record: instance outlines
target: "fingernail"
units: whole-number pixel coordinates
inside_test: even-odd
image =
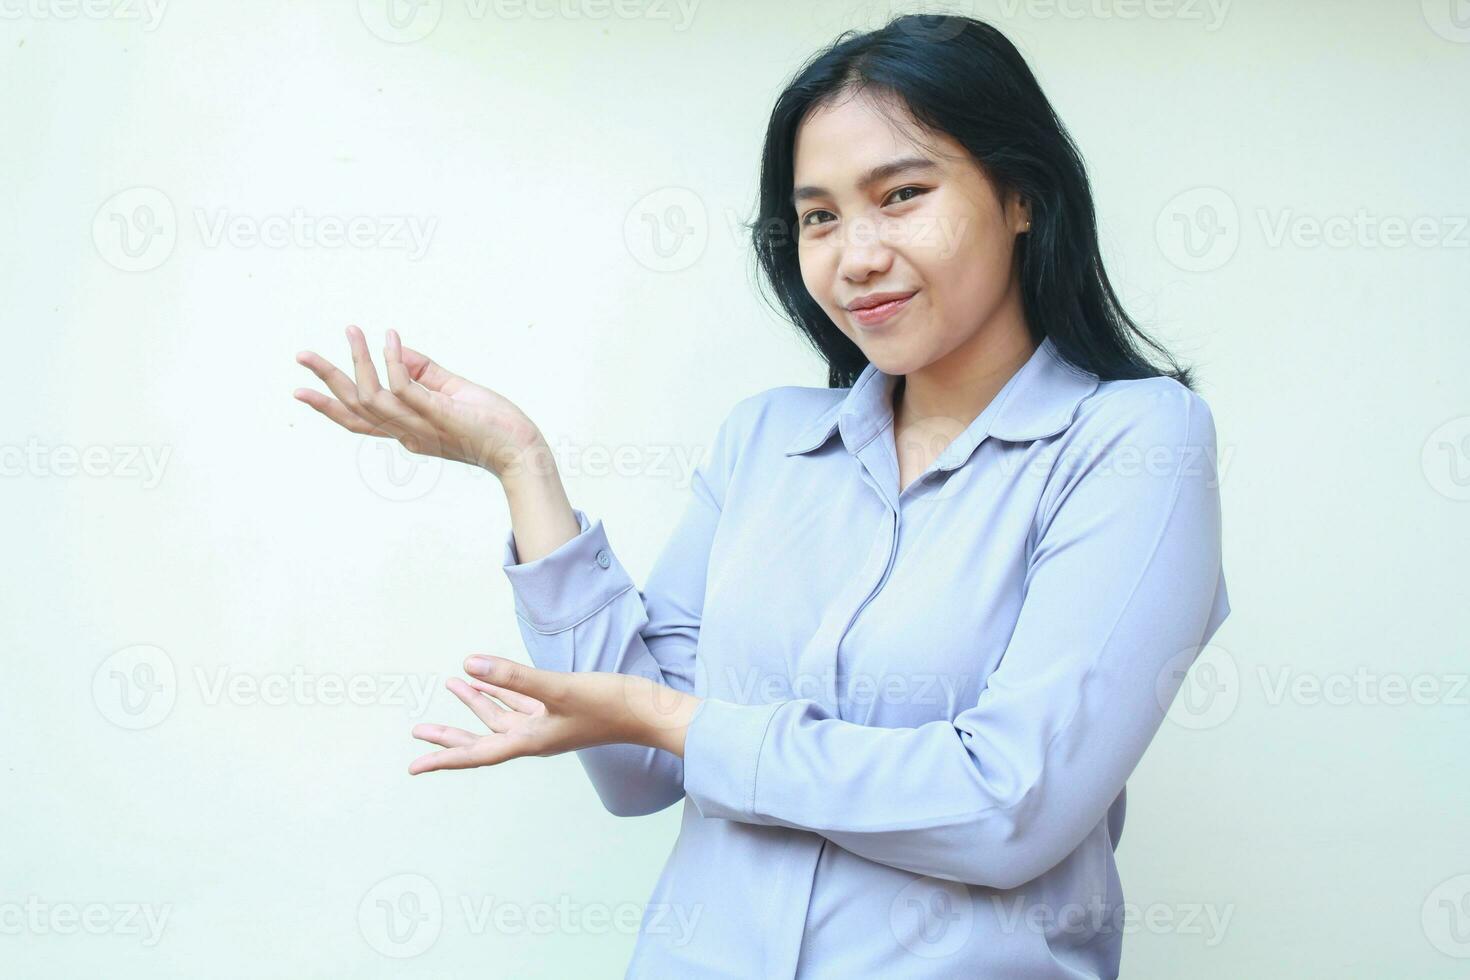
[[[468,660],[467,667],[470,673],[477,674],[483,674],[487,673],[491,665],[488,659],[481,657],[473,657]]]

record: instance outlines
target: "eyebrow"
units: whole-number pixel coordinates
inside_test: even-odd
[[[921,171],[933,171],[939,169],[935,161],[924,157],[910,156],[879,165],[866,172],[858,181],[859,189],[865,191],[874,184],[902,173]],[[792,197],[793,206],[803,200],[831,195],[826,188],[809,185],[795,187]]]

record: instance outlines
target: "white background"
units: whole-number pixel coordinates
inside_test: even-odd
[[[842,29],[880,26],[888,4],[783,2],[428,4],[394,28],[378,2],[208,2],[82,6],[59,0],[0,0],[0,275],[3,586],[0,590],[0,972],[8,976],[621,977],[680,810],[628,821],[604,813],[574,756],[409,778],[416,721],[472,722],[442,682],[475,650],[524,658],[501,565],[508,513],[495,479],[464,467],[396,464],[290,397],[314,379],[292,359],[306,347],[346,365],[345,323],[362,325],[377,355],[385,330],[522,405],[558,445],[571,501],[604,521],[619,555],[640,583],[686,499],[689,472],[734,401],[776,384],[825,385],[825,367],[758,298],[746,237],[766,114],[788,75]],[[994,20],[1020,46],[1088,160],[1110,274],[1139,323],[1195,366],[1218,425],[1231,615],[1132,781],[1119,865],[1134,919],[1124,944],[1125,977],[1461,977],[1470,965],[1465,555],[1470,549],[1470,332],[1467,325],[1470,8],[1437,2],[994,2],[947,6]],[[419,899],[420,931],[387,935],[384,911]],[[355,219],[368,244],[331,244],[281,221],[320,232]],[[330,703],[332,678],[355,685],[359,703]],[[586,451],[625,452],[618,468]]]

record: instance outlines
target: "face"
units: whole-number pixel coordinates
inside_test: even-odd
[[[902,110],[866,94],[846,97],[811,114],[798,129],[794,162],[798,257],[805,287],[831,319],[878,368],[889,374],[909,374],[943,358],[983,332],[1005,322],[1024,330],[1014,257],[1015,239],[1028,221],[1025,206],[1015,194],[1006,202],[961,145],[946,135],[926,133]],[[896,305],[864,315],[851,307],[862,298],[882,293],[913,294]]]

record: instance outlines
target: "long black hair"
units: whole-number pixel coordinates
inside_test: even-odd
[[[881,28],[868,32],[846,31],[802,66],[779,96],[769,120],[762,157],[757,218],[749,224],[761,278],[781,308],[829,365],[829,387],[849,387],[868,362],[860,349],[831,320],[806,289],[799,268],[793,188],[797,128],[809,112],[845,94],[866,91],[906,107],[916,122],[962,144],[1003,197],[1016,190],[1029,205],[1030,231],[1017,237],[1024,315],[1035,344],[1049,336],[1062,359],[1105,380],[1168,376],[1193,389],[1192,370],[1180,367],[1160,344],[1146,336],[1125,312],[1106,275],[1100,255],[1092,195],[1082,157],[1016,47],[992,25],[964,16],[911,14],[893,17]],[[1155,350],[1168,365],[1163,370],[1146,360],[1135,340]]]

